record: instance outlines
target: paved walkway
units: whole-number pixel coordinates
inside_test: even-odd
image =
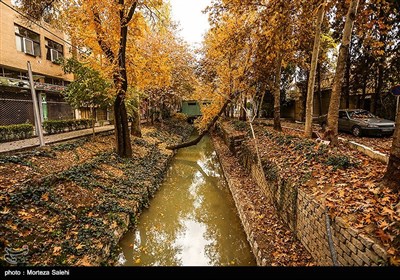
[[[4,143],[0,143],[0,153],[4,153],[9,152],[16,151],[24,149],[31,148],[39,146],[39,137],[33,138]],[[83,136],[92,135],[92,128],[86,129],[69,132],[62,133],[58,134],[48,135],[44,137],[45,143],[48,144],[59,142],[72,139],[78,138]],[[114,129],[114,125],[105,125],[107,126],[95,127],[95,133],[110,131]]]

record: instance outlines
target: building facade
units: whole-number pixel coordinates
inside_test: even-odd
[[[61,92],[73,79],[73,75],[64,73],[58,61],[59,57],[72,57],[72,48],[66,35],[52,28],[44,21],[37,24],[20,15],[17,11],[11,0],[2,0],[0,4],[0,125],[6,125],[24,123],[34,123],[33,106],[28,79],[27,62],[30,61],[32,68],[36,92],[38,96],[42,120],[67,119],[74,118],[76,114],[73,109],[64,99]]]

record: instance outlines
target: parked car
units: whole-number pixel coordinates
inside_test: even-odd
[[[351,132],[354,136],[358,137],[362,135],[376,136],[389,135],[393,135],[395,127],[395,122],[385,119],[380,118],[374,115],[367,110],[359,109],[340,109],[339,112],[338,127],[339,131]],[[318,118],[318,122],[324,130],[327,123],[327,115],[324,115]]]

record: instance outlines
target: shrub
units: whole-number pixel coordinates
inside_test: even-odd
[[[77,125],[77,129],[79,129],[90,128],[91,126],[92,120],[88,119],[82,119],[78,120],[75,120],[75,121]]]
[[[331,156],[326,160],[326,164],[334,167],[334,170],[339,169],[337,168],[346,169],[354,165],[351,161],[349,157],[347,156],[341,155],[337,155],[339,156]]]
[[[43,127],[47,133],[51,134],[60,133],[61,133],[67,130],[67,131],[71,131],[79,129],[89,128],[91,124],[91,120],[87,119],[82,119],[78,120],[47,120],[43,122]]]
[[[32,124],[26,123],[24,124],[20,124],[4,126],[0,126],[0,142],[12,141],[21,139],[25,139],[33,136],[33,128]]]
[[[244,131],[248,129],[248,124],[246,122],[238,120],[234,120],[233,119],[232,124],[235,130],[240,131]]]

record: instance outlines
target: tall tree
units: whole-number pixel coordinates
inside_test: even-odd
[[[395,128],[391,151],[387,168],[384,178],[385,183],[391,188],[397,192],[400,192],[400,109],[397,113],[396,122],[396,128]]]
[[[312,55],[310,73],[308,81],[307,96],[306,109],[305,132],[305,137],[312,138],[312,122],[314,102],[314,86],[315,82],[316,72],[318,61],[320,43],[321,35],[320,36],[321,31],[321,27],[323,20],[325,9],[325,3],[321,3],[318,8],[316,21],[314,45]]]
[[[62,0],[46,1],[41,4],[42,1],[36,0],[20,0],[26,11],[38,18],[55,7],[62,7],[62,10],[53,14],[60,19],[65,19],[65,29],[74,40],[78,46],[88,49],[92,51],[91,60],[98,62],[98,69],[111,77],[114,85],[114,110],[116,145],[116,151],[122,157],[132,157],[132,152],[126,107],[125,103],[129,82],[128,80],[126,59],[128,38],[130,33],[129,29],[135,28],[135,24],[141,23],[140,19],[148,15],[153,16],[155,12],[151,9],[155,9],[163,4],[163,0],[150,0],[146,1],[130,0],[84,0],[70,1]],[[35,7],[43,7],[38,11],[33,11]],[[37,5],[36,6],[32,4],[34,1]]]
[[[283,56],[281,52],[283,52],[281,50],[277,50],[275,61],[275,71],[274,80],[272,84],[273,93],[274,99],[274,123],[273,125],[274,129],[278,131],[282,131],[281,122],[280,123],[281,112],[280,108],[281,100],[281,80],[282,64]]]
[[[113,75],[113,80],[116,91],[116,97],[114,103],[114,117],[116,141],[116,149],[118,154],[122,157],[132,157],[132,149],[128,124],[127,112],[125,102],[126,95],[128,88],[128,81],[126,65],[126,47],[128,36],[128,30],[129,24],[136,10],[138,4],[137,0],[132,1],[118,0],[117,5],[111,5],[114,10],[100,10],[99,7],[100,2],[90,6],[90,8],[96,34],[96,38],[99,45],[109,62],[116,65]],[[105,30],[105,25],[109,24],[109,17],[115,17],[116,10],[119,10],[118,15],[118,20],[114,21],[117,25],[117,29],[119,29],[118,48],[113,49],[110,43],[104,39],[108,36]],[[106,11],[107,16],[104,16]]]
[[[340,103],[340,99],[347,57],[349,54],[349,47],[351,39],[352,33],[353,24],[356,18],[357,8],[358,8],[359,0],[351,0],[346,17],[346,18],[341,45],[339,51],[339,55],[337,63],[330,101],[328,115],[327,119],[328,127],[326,134],[332,145],[336,146],[338,142],[338,119]]]

